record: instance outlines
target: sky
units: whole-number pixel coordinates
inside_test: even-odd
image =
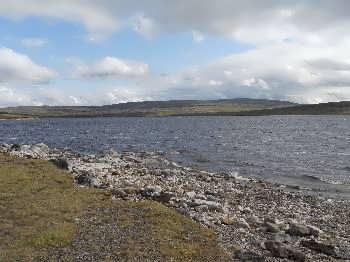
[[[301,103],[314,103],[350,100],[350,0],[208,0],[127,0],[1,0],[0,9],[0,107],[25,105],[100,105],[149,100],[254,98],[286,100]]]

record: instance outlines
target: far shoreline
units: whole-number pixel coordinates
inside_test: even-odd
[[[315,104],[297,104],[285,101],[256,99],[243,99],[213,100],[186,100],[134,102],[99,106],[25,106],[2,108],[0,110],[0,118],[5,118],[7,119],[32,117],[37,118],[50,118],[59,117],[63,118],[104,117],[159,117],[182,116],[266,116],[275,115],[279,116],[290,115],[332,115],[342,115],[340,116],[350,115],[350,101],[334,102]]]

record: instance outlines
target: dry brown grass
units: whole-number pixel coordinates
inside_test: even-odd
[[[24,115],[14,114],[0,113],[0,120],[4,120],[19,119],[32,119],[32,117],[30,116],[26,116]]]
[[[30,261],[41,256],[45,256],[53,250],[59,249],[65,246],[69,248],[70,244],[75,238],[78,232],[85,231],[77,227],[75,219],[83,216],[88,212],[93,212],[100,224],[116,223],[116,220],[105,214],[100,214],[98,210],[103,209],[113,209],[122,215],[117,220],[122,232],[135,232],[131,235],[122,235],[124,246],[115,247],[119,254],[129,261],[134,261],[139,257],[147,257],[146,250],[153,250],[167,261],[226,261],[227,257],[217,245],[215,233],[184,217],[173,210],[153,201],[133,202],[118,201],[112,202],[108,194],[99,190],[75,187],[69,174],[59,170],[50,163],[45,161],[20,159],[8,156],[0,153],[0,261]],[[95,245],[99,245],[99,230],[92,241],[96,241]]]

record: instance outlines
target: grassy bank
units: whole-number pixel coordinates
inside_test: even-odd
[[[11,157],[0,153],[0,261],[44,261],[59,257],[65,261],[81,261],[77,259],[81,250],[97,261],[112,261],[117,258],[123,261],[151,261],[155,259],[162,261],[224,261],[228,258],[217,246],[215,234],[163,205],[149,201],[136,203],[111,201],[111,196],[104,192],[92,189],[76,188],[70,175],[58,169],[48,162],[36,160],[26,160]]]
[[[33,117],[31,116],[22,115],[18,114],[14,114],[0,113],[0,120],[4,120],[19,119],[33,119]]]

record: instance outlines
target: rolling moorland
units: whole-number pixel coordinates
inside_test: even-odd
[[[175,116],[198,115],[210,115],[233,114],[248,111],[254,111],[295,106],[293,103],[281,101],[256,99],[243,99],[219,100],[206,101],[198,100],[152,101],[140,102],[133,102],[110,105],[102,106],[39,106],[32,106],[12,107],[0,109],[0,118],[4,116],[11,119],[10,115],[16,115],[17,119],[20,114],[24,117],[36,117],[40,118],[47,117],[98,117],[121,116],[125,117],[140,116]]]
[[[4,108],[0,109],[0,119],[25,119],[55,117],[151,117],[174,116],[253,116],[276,115],[350,115],[350,102],[346,101],[316,104],[297,104],[289,102],[273,100],[253,99],[240,98],[242,99],[218,100],[185,100],[133,102],[101,106],[25,106]]]

